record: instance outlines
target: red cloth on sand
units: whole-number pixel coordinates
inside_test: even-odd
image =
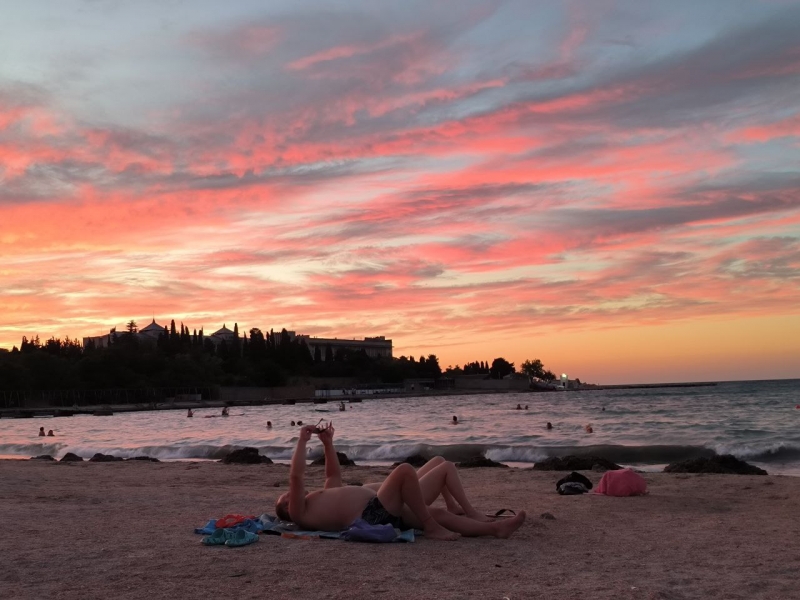
[[[599,483],[595,488],[594,493],[603,494],[611,496],[628,496],[643,495],[647,493],[647,487],[646,482],[643,477],[627,467],[626,469],[607,471],[602,477]]]
[[[224,516],[216,521],[215,527],[220,528],[231,528],[240,523],[248,519],[255,519],[255,516],[246,516],[238,514],[229,514]]]

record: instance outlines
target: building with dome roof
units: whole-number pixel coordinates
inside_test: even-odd
[[[154,317],[150,324],[139,330],[135,333],[138,342],[151,345],[156,345],[161,334],[165,332],[165,327],[157,324]],[[110,346],[114,335],[121,336],[130,334],[126,331],[117,332],[115,327],[107,334],[99,336],[83,337],[83,347],[85,348],[92,344],[96,348],[104,348]]]
[[[224,341],[228,344],[232,343],[235,337],[235,333],[229,329],[223,323],[223,327],[206,337],[210,340],[216,347]]]

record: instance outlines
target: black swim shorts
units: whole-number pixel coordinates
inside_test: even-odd
[[[376,495],[370,500],[361,514],[361,518],[371,525],[379,525],[388,524],[400,530],[408,529],[403,522],[401,517],[393,515],[386,510]]]

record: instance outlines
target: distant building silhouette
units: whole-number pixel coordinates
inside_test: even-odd
[[[374,358],[385,357],[390,359],[393,355],[392,340],[382,336],[366,337],[362,340],[358,339],[323,338],[300,335],[293,331],[287,331],[290,341],[296,340],[305,342],[312,356],[315,356],[315,350],[319,348],[320,356],[324,361],[329,348],[334,357],[339,350],[358,351],[363,350],[369,357]],[[113,328],[107,335],[84,337],[83,342],[84,349],[91,344],[96,348],[105,348],[111,345],[116,334],[119,338],[130,335],[136,336],[138,342],[155,346],[159,338],[165,331],[165,327],[160,325],[153,319],[151,323],[137,332],[132,334],[125,331],[116,332]],[[233,342],[236,334],[224,324],[222,328],[205,337],[217,347],[223,342],[229,345]]]
[[[366,337],[362,340],[351,339],[325,338],[313,337],[306,335],[297,335],[296,338],[306,343],[312,356],[315,356],[315,349],[319,347],[322,360],[325,360],[327,347],[331,349],[335,357],[337,350],[361,351],[362,350],[371,358],[377,358],[382,357],[391,358],[393,350],[392,345],[392,340],[387,340],[384,336],[370,337]],[[289,332],[293,335],[295,332]]]

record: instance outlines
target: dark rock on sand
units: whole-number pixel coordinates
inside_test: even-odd
[[[225,464],[271,464],[274,462],[267,457],[259,454],[257,448],[248,447],[235,450],[222,458],[221,462]]]
[[[428,462],[428,459],[418,454],[413,455],[409,456],[404,460],[393,464],[391,468],[395,468],[401,464],[407,463],[412,465],[413,467],[418,468],[424,465]]]
[[[112,455],[106,455],[101,453],[97,453],[88,460],[91,462],[112,462],[123,461],[123,457],[116,457]]]
[[[60,462],[81,462],[85,459],[73,453],[69,452],[68,451],[60,460]]]
[[[125,460],[130,461],[143,461],[156,462],[156,463],[160,462],[160,460],[156,458],[152,458],[148,456],[135,456],[137,457],[132,457]]]
[[[474,457],[461,462],[457,463],[457,468],[467,468],[490,467],[508,468],[508,466],[482,456]]]
[[[572,471],[591,470],[595,471],[618,470],[622,468],[618,465],[602,457],[590,456],[581,456],[570,455],[562,457],[552,457],[534,464],[533,470],[556,471]]]
[[[356,466],[356,463],[352,460],[348,458],[346,454],[341,452],[337,452],[337,457],[340,465],[345,466]],[[325,455],[315,460],[310,464],[313,466],[318,466],[325,465]]]
[[[52,461],[56,460],[50,455],[38,455],[40,456],[31,457],[31,460],[37,460]]]
[[[718,455],[708,458],[697,458],[670,464],[664,468],[664,472],[673,473],[707,473],[730,474],[759,475],[767,475],[767,471],[740,460],[731,455]]]

